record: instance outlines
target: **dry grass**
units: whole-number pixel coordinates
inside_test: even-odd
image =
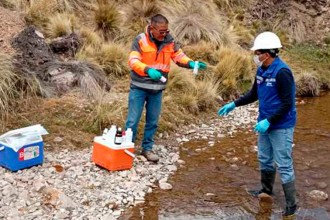
[[[83,124],[83,127],[85,131],[96,133],[101,133],[104,128],[108,127],[112,124],[120,125],[124,125],[126,119],[127,111],[127,102],[119,101],[115,101],[111,103],[107,103],[105,102],[101,99],[96,102],[91,110],[90,114],[88,116]]]
[[[83,41],[83,44],[86,46],[91,45],[89,46],[95,47],[99,47],[102,43],[103,42],[101,37],[98,34],[98,33],[88,28],[87,28],[84,27],[79,30],[79,34]]]
[[[125,21],[123,27],[124,27],[123,32],[123,37],[125,41],[131,43],[130,41],[135,38],[138,34],[144,32],[147,25],[150,21],[150,17],[156,14],[161,12],[159,5],[157,0],[135,0],[126,5],[124,10],[125,14]]]
[[[50,17],[49,20],[46,25],[46,32],[49,37],[53,38],[60,37],[71,34],[74,30],[76,26],[76,19],[74,15],[66,13],[58,13]]]
[[[183,49],[187,56],[194,60],[199,60],[210,63],[210,64],[214,65],[218,62],[218,58],[215,53],[216,51],[216,46],[210,42],[202,41],[197,44],[189,45],[183,47]]]
[[[10,111],[10,105],[13,101],[16,94],[16,88],[15,84],[17,80],[18,76],[13,72],[13,67],[11,63],[10,57],[9,57],[4,54],[0,53],[0,64],[1,68],[0,73],[0,114],[3,115]]]
[[[107,0],[99,0],[97,5],[97,9],[95,11],[95,23],[98,29],[101,30],[105,39],[112,39],[117,35],[119,35],[119,29],[121,22],[121,15],[119,12],[116,4]]]
[[[321,84],[319,76],[315,73],[311,72],[304,72],[296,76],[296,86],[297,92],[296,92],[298,96],[319,96],[320,94],[320,90]]]
[[[213,2],[220,8],[218,9],[225,10],[231,10],[242,7],[245,7],[251,4],[252,2],[252,0],[213,0]]]
[[[125,46],[114,42],[108,42],[101,45],[100,47],[88,45],[81,51],[77,54],[78,59],[88,61],[98,65],[103,69],[108,76],[113,77],[121,77],[127,75],[129,70],[127,62],[128,56],[128,51]]]
[[[217,80],[215,81],[220,83],[220,87],[219,92],[224,95],[228,96],[232,94],[236,94],[242,92],[244,89],[245,83],[251,82],[252,76],[252,59],[250,54],[243,50],[224,47],[222,47],[219,51],[218,57],[219,61],[213,70],[213,77]]]
[[[216,45],[229,45],[234,44],[236,38],[230,30],[226,27],[226,23],[217,11],[214,5],[202,2],[187,2],[183,5],[179,4],[166,10],[166,14],[170,21],[170,28],[173,34],[176,39],[184,44],[192,44],[197,43],[202,40],[210,42]],[[203,7],[200,5],[203,4]]]
[[[53,0],[37,0],[29,2],[26,6],[22,6],[22,7],[26,7],[26,12],[25,19],[28,24],[32,24],[35,25],[40,28],[45,26],[52,15],[57,12],[58,8],[58,4],[57,1]]]

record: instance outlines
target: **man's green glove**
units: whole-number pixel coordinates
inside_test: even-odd
[[[198,69],[206,69],[207,68],[207,64],[201,61],[198,61]],[[189,68],[194,69],[195,63],[194,61],[190,61],[188,62]]]
[[[220,116],[224,116],[228,115],[228,113],[232,111],[236,106],[234,102],[231,102],[227,104],[223,106],[223,107],[218,110],[218,115]]]
[[[150,67],[147,71],[147,73],[151,79],[156,80],[160,80],[160,79],[162,75],[158,70],[151,68]]]
[[[270,126],[270,124],[268,120],[266,119],[259,121],[255,126],[254,132],[255,131],[261,133],[265,133],[267,131]]]

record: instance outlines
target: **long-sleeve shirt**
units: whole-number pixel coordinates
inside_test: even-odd
[[[292,93],[292,89],[291,89],[294,84],[294,79],[292,73],[287,69],[284,68],[279,70],[279,72],[276,76],[276,83],[277,87],[278,95],[281,100],[281,105],[280,107],[274,114],[267,118],[268,121],[272,124],[274,124],[280,120],[291,108],[295,100],[291,100],[295,97]],[[237,106],[241,106],[246,105],[258,100],[258,92],[257,81],[255,80],[251,89],[249,92],[235,101],[235,105]]]

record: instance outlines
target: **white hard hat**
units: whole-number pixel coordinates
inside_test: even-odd
[[[254,51],[262,49],[275,49],[280,48],[282,47],[281,42],[279,38],[275,33],[271,32],[263,32],[257,36],[254,42],[254,44],[251,50]]]

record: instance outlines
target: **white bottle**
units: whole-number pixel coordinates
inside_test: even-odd
[[[108,137],[111,144],[114,144],[115,137],[117,130],[116,125],[112,125],[109,130],[107,134],[107,138]]]
[[[106,136],[108,132],[108,129],[106,127],[103,132],[103,136]]]
[[[195,61],[194,65],[193,74],[196,75],[198,74],[198,71],[199,61]]]
[[[125,133],[125,143],[132,143],[133,133],[131,128],[127,128],[126,132]]]
[[[163,76],[161,76],[160,80],[161,82],[166,83],[167,79]]]

